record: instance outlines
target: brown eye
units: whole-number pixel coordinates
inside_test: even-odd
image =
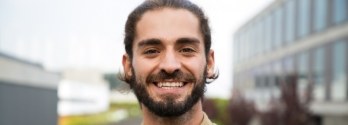
[[[148,50],[147,50],[143,53],[146,55],[150,55],[160,53],[158,50],[154,49],[150,49]]]
[[[184,48],[179,51],[185,53],[190,53],[195,52],[195,50],[191,48]]]

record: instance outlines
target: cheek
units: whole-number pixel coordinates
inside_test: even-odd
[[[194,59],[188,60],[184,62],[185,66],[190,70],[190,72],[194,74],[196,78],[200,78],[203,77],[204,73],[204,70],[206,66],[206,63],[205,58],[199,58],[197,59],[198,58]]]
[[[134,74],[135,74],[138,81],[138,83],[140,79],[140,82],[144,82],[145,81],[147,76],[149,75],[153,68],[151,67],[153,67],[153,63],[147,61],[134,59],[132,63],[133,63]]]

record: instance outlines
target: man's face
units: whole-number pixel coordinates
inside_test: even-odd
[[[126,74],[131,77],[131,85],[139,101],[147,107],[151,111],[160,116],[178,116],[188,111],[203,96],[205,85],[204,83],[206,76],[212,74],[212,69],[214,65],[214,60],[213,51],[209,52],[207,61],[204,49],[204,44],[203,37],[200,31],[198,18],[189,11],[182,9],[163,8],[146,12],[139,21],[136,26],[136,36],[133,45],[133,57],[132,61],[127,55],[124,56],[123,61],[124,69]]]

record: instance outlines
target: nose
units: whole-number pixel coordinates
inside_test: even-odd
[[[175,56],[175,52],[169,51],[170,52],[166,52],[166,53],[162,59],[159,66],[160,70],[165,71],[167,73],[173,73],[179,70],[180,70],[181,66],[180,60]]]

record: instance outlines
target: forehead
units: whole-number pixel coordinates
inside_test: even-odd
[[[185,37],[194,38],[198,39],[199,41],[203,41],[203,38],[201,33],[200,32],[200,27],[198,19],[194,14],[189,11],[184,9],[166,8],[159,8],[161,9],[157,9],[146,12],[144,14],[139,21],[136,26],[136,36],[134,40],[135,42],[136,43],[145,39],[150,39],[154,38],[159,39],[165,41],[174,41],[181,38]]]

